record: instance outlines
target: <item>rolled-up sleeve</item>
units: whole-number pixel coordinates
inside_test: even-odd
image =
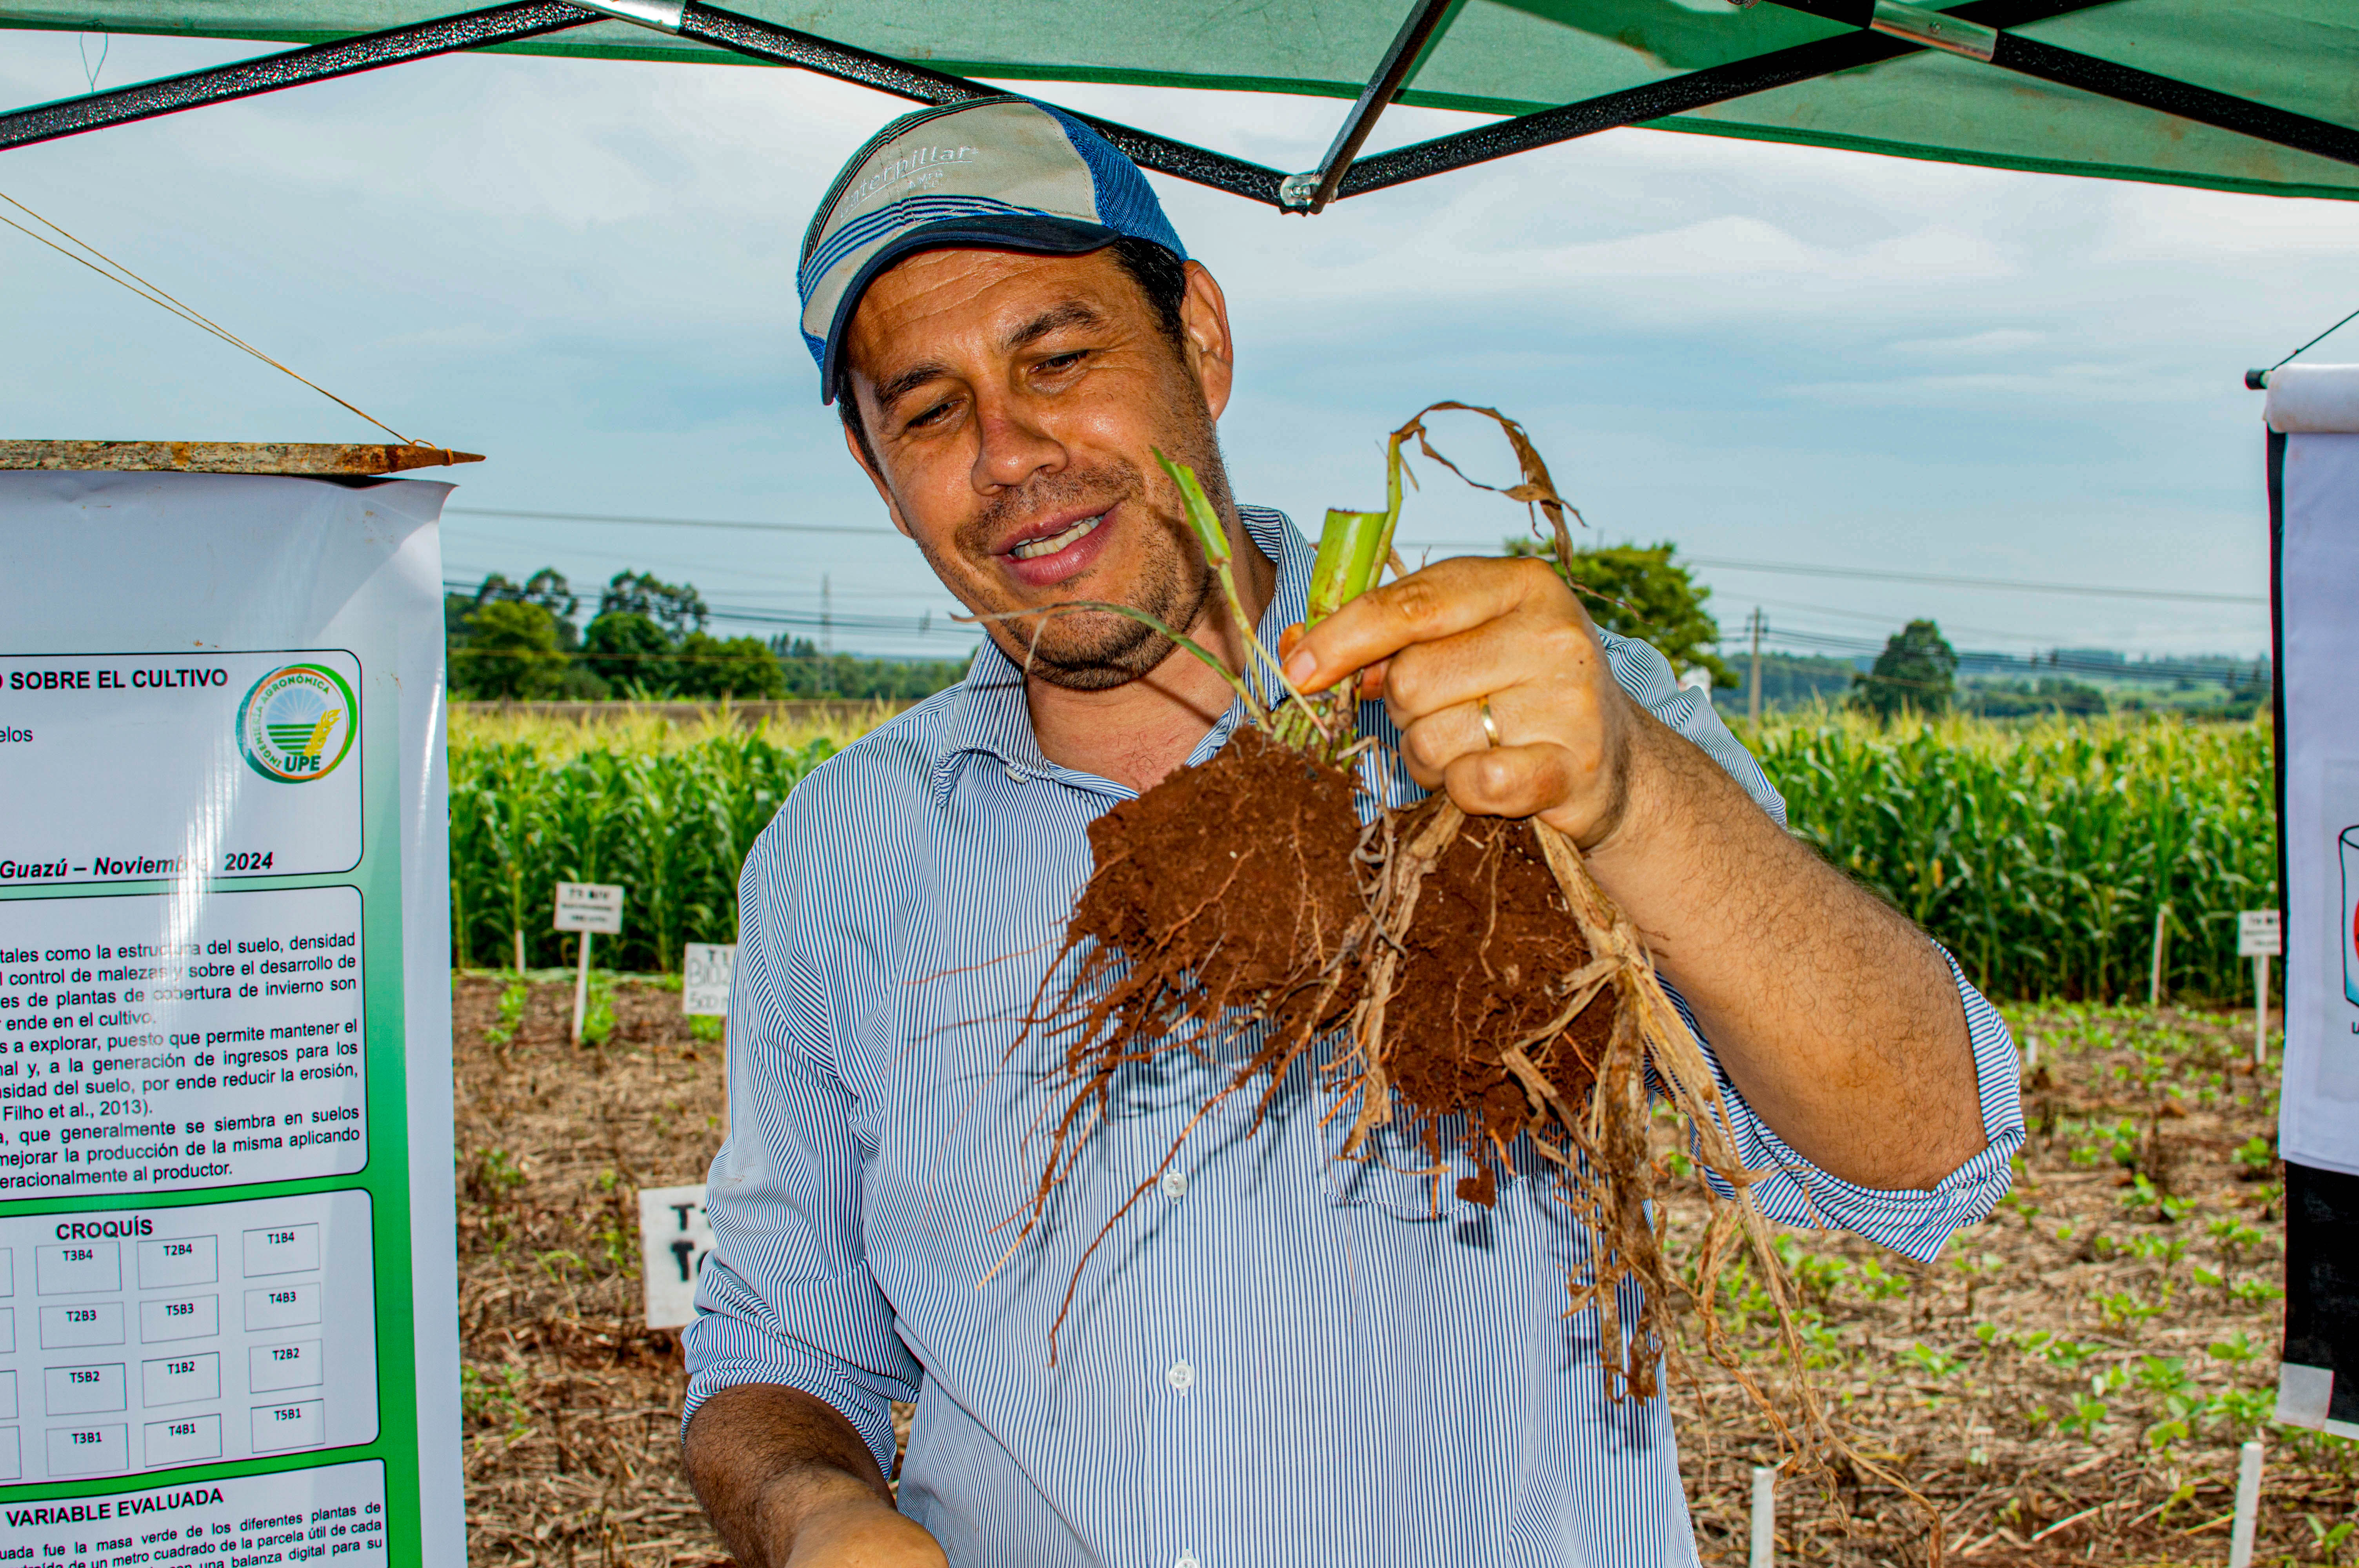
[[[1922,1191],[1882,1191],[1857,1186],[1825,1173],[1797,1153],[1750,1108],[1727,1076],[1680,997],[1671,998],[1703,1047],[1728,1108],[1737,1148],[1748,1169],[1765,1173],[1751,1189],[1766,1215],[1777,1222],[1817,1228],[1840,1227],[1917,1259],[1932,1260],[1955,1230],[1985,1217],[2012,1184],[2012,1160],[2025,1137],[2016,1047],[2003,1018],[1941,951],[1960,995],[1976,1067],[1979,1107],[1987,1146],[1937,1185]],[[1602,632],[1608,663],[1619,684],[1658,719],[1697,745],[1724,769],[1781,827],[1787,824],[1784,802],[1757,762],[1720,719],[1706,693],[1681,687],[1661,653],[1642,643]]]
[[[695,1317],[682,1336],[690,1379],[682,1422],[721,1389],[751,1382],[797,1388],[826,1402],[851,1421],[889,1476],[896,1454],[890,1403],[916,1399],[922,1370],[896,1330],[895,1314],[865,1260],[861,1214],[862,1151],[855,1135],[855,1103],[834,1068],[823,992],[795,950],[801,854],[791,806],[759,839],[741,876],[739,953],[728,1022],[730,1133],[710,1173],[706,1206],[715,1244],[699,1276]]]
[[[1863,1187],[1832,1176],[1798,1153],[1749,1106],[1725,1072],[1680,998],[1672,998],[1705,1051],[1727,1108],[1737,1151],[1746,1168],[1758,1174],[1750,1189],[1767,1218],[1808,1228],[1840,1228],[1923,1261],[1935,1260],[1952,1233],[1986,1217],[2012,1185],[2012,1160],[2025,1139],[2016,1046],[2003,1017],[1962,974],[1952,957],[1937,945],[1959,989],[1976,1068],[1977,1092],[1986,1146],[1930,1189],[1888,1191]]]

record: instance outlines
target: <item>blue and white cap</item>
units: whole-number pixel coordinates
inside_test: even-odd
[[[803,241],[798,276],[803,335],[820,368],[823,403],[834,401],[839,385],[841,340],[869,282],[905,256],[924,250],[960,246],[1079,255],[1128,236],[1151,241],[1184,260],[1186,253],[1141,171],[1106,139],[1072,116],[1028,99],[1007,95],[920,110],[887,124],[847,163],[815,215]]]

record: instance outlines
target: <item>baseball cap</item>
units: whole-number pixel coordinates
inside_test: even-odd
[[[838,389],[841,340],[869,282],[903,257],[921,250],[972,247],[1060,254],[1083,254],[1126,236],[1150,241],[1185,260],[1186,253],[1141,171],[1106,139],[1070,114],[1013,94],[920,110],[888,124],[846,163],[803,237],[798,276],[803,336],[821,371],[822,403],[833,402]]]

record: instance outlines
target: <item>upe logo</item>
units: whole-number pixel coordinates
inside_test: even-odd
[[[267,778],[291,783],[309,782],[332,773],[350,752],[356,731],[357,700],[351,687],[335,671],[317,665],[296,665],[277,669],[260,679],[244,699],[235,722],[240,747],[249,765]]]

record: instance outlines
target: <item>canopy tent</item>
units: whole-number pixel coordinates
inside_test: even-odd
[[[234,66],[0,114],[0,149],[458,49],[683,61],[750,60],[801,66],[932,103],[985,92],[971,77],[1281,92],[1354,100],[1321,166],[1295,176],[1129,127],[1097,123],[1144,165],[1294,211],[1612,126],[1635,124],[1995,166],[2284,195],[2359,197],[2359,12],[2345,0],[1973,0],[1944,11],[1886,0],[1271,0],[1250,6],[1195,0],[734,0],[736,11],[685,0],[526,1],[451,17],[397,0],[0,0],[0,27],[150,33],[295,42],[308,47]],[[1466,133],[1355,160],[1374,118],[1392,101],[1511,116]]]

